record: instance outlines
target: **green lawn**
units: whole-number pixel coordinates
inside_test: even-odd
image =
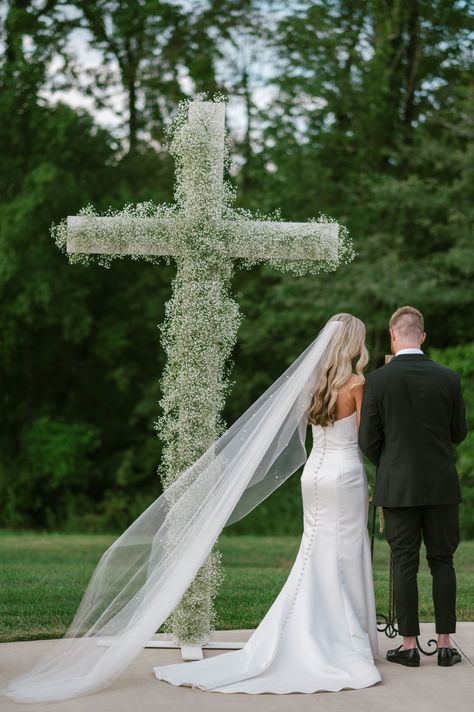
[[[102,535],[39,534],[34,532],[22,532],[0,531],[0,641],[62,637],[79,603],[90,576],[103,551],[112,543],[114,537]],[[219,629],[254,628],[262,618],[284,583],[299,546],[299,537],[223,536],[219,539],[226,576],[216,601]],[[458,620],[474,620],[474,541],[461,543],[456,556],[456,564],[458,584]],[[378,612],[387,612],[387,599],[388,548],[384,540],[376,540],[374,574]],[[426,622],[433,619],[431,596],[431,580],[423,555],[419,579],[420,587],[420,619]]]

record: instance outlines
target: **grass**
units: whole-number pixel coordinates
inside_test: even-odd
[[[77,608],[91,574],[101,555],[114,540],[114,536],[24,532],[2,530],[0,534],[0,642],[60,637],[64,634]],[[223,555],[225,578],[216,600],[217,629],[256,628],[286,580],[299,546],[299,537],[236,536],[222,535],[218,543]],[[456,554],[456,566],[458,586],[458,620],[474,620],[474,541],[461,543]],[[386,612],[388,592],[388,547],[383,539],[375,542],[374,579],[378,612]],[[419,578],[420,602],[420,621],[433,621],[433,611],[431,597],[431,576],[422,555]]]

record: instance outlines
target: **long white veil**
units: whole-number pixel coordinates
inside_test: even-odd
[[[298,358],[198,460],[178,477],[125,531],[102,556],[91,578],[78,609],[64,637],[54,642],[52,650],[38,661],[30,671],[12,680],[2,692],[18,702],[59,701],[86,694],[107,686],[127,667],[175,608],[207,557],[223,528],[243,517],[285,481],[306,459],[305,440],[308,410],[318,369],[323,368],[325,349],[343,323],[333,320],[323,328],[317,337]]]

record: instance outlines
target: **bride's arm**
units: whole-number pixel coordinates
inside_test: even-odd
[[[360,420],[362,400],[364,387],[364,383],[359,380],[351,387],[351,396],[355,402],[357,427],[359,430],[360,424]]]

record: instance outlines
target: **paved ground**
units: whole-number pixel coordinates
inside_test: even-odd
[[[459,623],[457,632],[453,637],[454,644],[463,652],[463,662],[451,668],[437,668],[436,657],[422,657],[422,667],[412,669],[386,662],[384,658],[386,649],[398,645],[398,639],[393,641],[380,634],[381,654],[377,661],[383,680],[380,684],[362,690],[308,694],[274,695],[221,694],[177,687],[156,679],[152,670],[153,665],[180,662],[180,652],[174,649],[145,649],[118,680],[100,692],[70,701],[48,704],[20,705],[0,694],[0,712],[16,712],[29,709],[40,712],[246,712],[250,710],[260,712],[327,712],[354,712],[358,710],[379,712],[468,712],[474,711],[474,623]],[[35,661],[54,641],[4,643],[0,645],[0,690],[5,687],[9,679],[31,668]],[[252,631],[220,631],[215,637],[220,640],[246,640]],[[421,643],[433,636],[433,625],[422,624]],[[220,651],[206,651],[205,656],[223,653]]]

